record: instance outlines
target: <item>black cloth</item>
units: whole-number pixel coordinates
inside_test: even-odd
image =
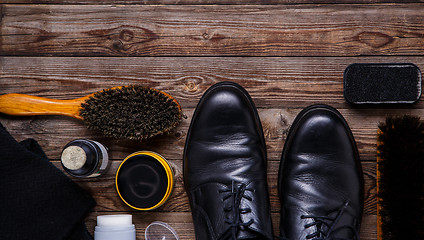
[[[50,162],[40,146],[34,139],[28,139],[19,143],[14,139],[0,123],[0,240],[30,240],[93,240],[84,225],[84,219],[87,214],[95,205],[95,201],[90,195],[58,169]]]

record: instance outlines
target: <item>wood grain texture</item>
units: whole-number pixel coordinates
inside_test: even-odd
[[[20,116],[45,115],[62,115],[72,117],[83,120],[79,113],[81,106],[89,97],[84,97],[76,99],[68,100],[64,100],[52,99],[29,95],[16,93],[11,93],[9,94],[4,94],[0,96],[0,112],[6,114]]]
[[[89,230],[93,232],[97,215],[131,213],[137,228],[137,239],[144,239],[144,230],[149,223],[159,220],[166,222],[176,229],[182,240],[194,239],[194,230],[187,195],[183,189],[182,156],[186,135],[196,104],[208,87],[219,81],[235,81],[247,89],[258,108],[265,134],[268,157],[268,177],[274,232],[278,235],[279,207],[277,184],[279,162],[287,133],[295,117],[304,107],[316,103],[324,103],[336,107],[343,115],[351,127],[358,146],[365,178],[365,200],[361,239],[376,240],[376,135],[378,123],[390,115],[410,114],[424,116],[423,99],[414,105],[355,107],[346,103],[343,97],[343,71],[351,63],[411,62],[424,70],[424,0],[415,0],[219,0],[0,0],[0,93],[22,93],[58,99],[74,99],[110,87],[135,84],[156,88],[169,93],[180,102],[186,117],[177,129],[169,135],[157,137],[146,143],[107,139],[88,129],[81,121],[63,116],[45,116],[17,117],[0,114],[0,121],[17,140],[33,138],[39,142],[54,165],[61,169],[59,158],[64,145],[75,138],[88,138],[106,144],[113,164],[105,176],[91,179],[72,179],[92,194],[98,204],[86,220]],[[131,153],[140,150],[151,150],[165,155],[176,172],[176,184],[173,194],[167,203],[153,212],[138,212],[126,206],[119,198],[114,187],[114,174],[122,159]]]
[[[376,161],[376,138],[377,124],[389,115],[414,114],[424,117],[423,101],[411,106],[367,107],[355,108],[345,103],[343,96],[343,72],[347,65],[354,62],[412,62],[424,69],[424,57],[399,57],[289,58],[270,57],[260,58],[233,58],[221,57],[201,58],[175,57],[147,58],[127,57],[119,59],[119,64],[112,58],[103,57],[97,58],[32,57],[28,58],[14,57],[0,57],[0,94],[16,92],[59,99],[71,99],[87,95],[105,88],[131,84],[140,84],[166,91],[178,99],[183,108],[183,112],[187,117],[170,136],[160,137],[146,143],[131,142],[111,140],[100,137],[98,133],[88,130],[82,122],[70,118],[57,116],[35,117],[16,117],[0,115],[0,120],[16,138],[21,140],[30,137],[36,138],[51,159],[58,159],[62,148],[66,143],[76,138],[85,137],[101,141],[109,147],[112,158],[121,159],[132,152],[142,149],[147,149],[163,153],[170,159],[181,159],[185,138],[193,111],[204,91],[214,83],[220,81],[234,81],[244,86],[251,95],[259,110],[266,139],[269,159],[278,161],[280,157],[286,135],[292,121],[302,108],[315,103],[324,103],[338,108],[345,117],[350,125],[357,142],[361,159],[368,161]]]
[[[3,3],[8,4],[89,4],[104,5],[108,4],[143,5],[164,5],[162,4],[171,5],[258,5],[271,5],[294,4],[339,4],[376,3],[420,3],[424,1],[420,0],[353,0],[3,0]]]
[[[369,63],[400,62],[411,62],[424,70],[424,57],[404,56],[389,57],[384,57],[156,57],[123,57],[119,58],[99,57],[88,58],[84,57],[0,57],[0,94],[9,93],[22,93],[58,99],[71,99],[81,97],[110,87],[137,84],[159,89],[169,93],[179,101],[183,108],[194,108],[205,90],[215,83],[221,81],[231,81],[239,83],[246,88],[253,98],[257,106],[261,108],[302,108],[314,103],[326,103],[338,108],[353,108],[346,103],[343,96],[343,74],[346,67],[352,63],[365,62]],[[405,108],[423,108],[423,102],[419,103]]]
[[[96,5],[3,5],[1,35],[2,43],[0,54],[5,55],[20,55],[24,56],[39,55],[64,56],[180,56],[346,56],[369,55],[422,55],[424,51],[424,4],[418,4],[348,5],[267,5],[240,6],[234,5],[220,6],[216,5],[206,6],[194,5],[178,6],[154,5],[156,6]]]

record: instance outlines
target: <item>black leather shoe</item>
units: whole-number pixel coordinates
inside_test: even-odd
[[[294,121],[285,143],[279,170],[278,185],[281,204],[280,239],[299,240],[314,239],[318,240],[335,239],[359,239],[359,231],[363,206],[363,184],[361,167],[355,141],[348,125],[340,113],[335,109],[325,105],[313,105],[303,110]]]
[[[273,239],[266,171],[266,148],[259,116],[253,102],[247,92],[240,86],[234,83],[222,82],[210,87],[203,96],[195,111],[187,136],[184,153],[184,181],[186,190],[189,196],[196,236],[197,240],[234,239]]]

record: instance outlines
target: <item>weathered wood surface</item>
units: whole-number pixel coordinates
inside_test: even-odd
[[[79,58],[35,57],[28,58],[12,57],[1,57],[0,94],[17,92],[52,98],[69,99],[80,97],[99,90],[119,85],[139,84],[157,88],[168,92],[180,102],[187,117],[170,137],[161,137],[145,144],[131,143],[123,141],[110,141],[103,139],[95,132],[88,130],[82,122],[70,118],[53,116],[28,118],[4,116],[0,119],[8,124],[9,129],[17,138],[22,139],[36,135],[52,137],[38,139],[50,158],[57,159],[63,146],[69,141],[80,136],[85,136],[109,142],[111,156],[116,159],[121,159],[131,152],[143,148],[166,153],[166,157],[172,159],[181,159],[185,137],[194,108],[204,91],[216,81],[234,81],[244,86],[252,96],[259,110],[264,128],[268,149],[268,155],[271,160],[279,160],[286,133],[292,121],[302,108],[315,103],[325,103],[338,108],[346,118],[352,129],[359,147],[361,159],[375,162],[376,154],[375,150],[377,125],[386,115],[415,114],[424,116],[422,101],[412,106],[392,106],[392,108],[354,108],[345,103],[343,96],[343,70],[352,62],[413,62],[424,69],[424,57],[397,57],[293,58],[257,58],[172,58],[120,58],[118,65],[115,58]]]
[[[122,57],[118,58],[100,57],[24,57],[0,57],[0,94],[17,92],[51,98],[66,99],[78,98],[103,89],[121,85],[140,84],[159,89],[168,92],[176,98],[184,108],[194,108],[204,91],[213,84],[220,81],[233,81],[241,84],[247,89],[254,99],[257,106],[261,108],[302,108],[313,103],[326,103],[338,108],[344,108],[355,109],[345,102],[343,95],[343,76],[345,68],[351,63],[366,62],[412,62],[424,70],[424,56],[386,56],[382,57],[209,57]],[[422,102],[409,108],[423,108]]]
[[[271,5],[294,4],[348,4],[369,3],[367,4],[376,3],[420,3],[424,0],[3,0],[3,3],[18,4],[93,4],[100,5],[111,4],[115,5],[119,4],[132,5],[132,4],[139,5],[211,5]]]
[[[172,6],[160,5],[149,6],[137,5],[24,5],[4,4],[2,7],[0,55],[99,56],[233,56],[344,56],[371,55],[422,55],[424,51],[424,3],[415,4],[385,4],[363,5],[359,4],[345,5],[330,4],[326,5],[245,5],[241,6],[233,5],[176,5]]]
[[[89,230],[93,232],[97,215],[129,212],[133,214],[137,230],[137,239],[144,239],[144,229],[151,221],[162,220],[175,228],[182,239],[195,239],[188,201],[182,182],[182,154],[187,131],[195,106],[206,89],[218,81],[234,81],[244,86],[251,95],[258,108],[266,138],[268,158],[268,176],[274,232],[278,235],[279,205],[277,186],[278,166],[287,132],[295,116],[306,106],[316,103],[324,103],[336,107],[344,116],[351,127],[358,146],[364,172],[365,186],[365,203],[361,239],[376,240],[376,186],[375,171],[377,126],[386,116],[408,114],[424,116],[424,104],[422,100],[413,106],[355,107],[347,104],[343,97],[343,71],[349,64],[357,62],[412,62],[424,70],[424,1],[420,0],[316,0],[148,0],[0,0],[0,94],[15,92],[60,99],[72,99],[113,86],[139,84],[163,90],[174,96],[180,102],[187,117],[176,130],[169,135],[156,138],[146,143],[111,140],[101,137],[98,133],[88,130],[82,122],[68,117],[52,116],[17,117],[0,114],[0,121],[17,140],[35,137],[55,165],[60,169],[59,156],[64,145],[75,138],[90,138],[104,143],[110,150],[112,165],[107,174],[99,178],[74,180],[94,196],[98,204],[86,220]],[[114,175],[121,159],[137,150],[151,150],[161,153],[169,160],[176,173],[177,180],[173,194],[165,205],[151,212],[136,212],[121,202],[114,189]]]

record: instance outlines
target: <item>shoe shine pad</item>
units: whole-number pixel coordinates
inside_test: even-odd
[[[390,63],[381,64],[377,63],[355,63],[348,66],[344,73],[344,96],[347,102],[354,104],[381,104],[396,103],[411,104],[417,102],[421,95],[421,73],[418,67],[413,64],[405,63],[394,64]]]

